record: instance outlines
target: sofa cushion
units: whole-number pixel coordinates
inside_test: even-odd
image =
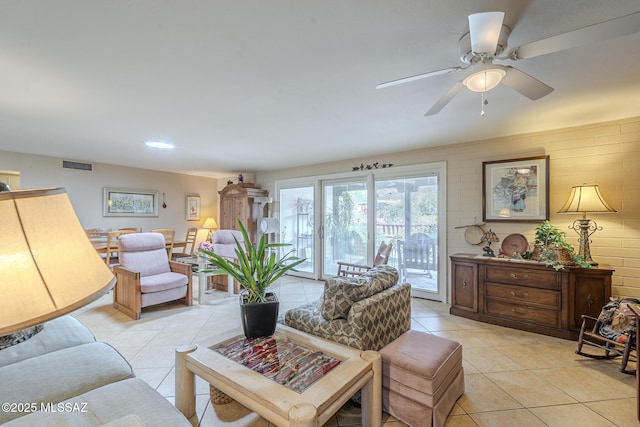
[[[47,353],[87,343],[94,342],[95,338],[91,331],[75,318],[69,315],[65,315],[45,323],[43,330],[28,340],[0,351],[0,367],[4,366]]]
[[[397,282],[398,274],[396,268],[384,265],[375,267],[359,276],[351,277],[344,277],[340,276],[327,279],[324,286],[323,302],[321,310],[322,316],[327,320],[334,320],[340,318],[346,318],[350,308],[356,302],[364,299],[391,287]]]
[[[34,357],[0,368],[0,384],[6,385],[11,383],[10,387],[0,387],[0,401],[10,403],[22,403],[27,402],[35,404],[39,408],[41,403],[46,404],[54,404],[110,383],[133,377],[133,370],[126,360],[113,348],[106,343],[98,342],[93,342],[60,350]],[[0,424],[9,420],[26,415],[26,413],[0,412]]]
[[[23,342],[27,340],[36,334],[40,332],[43,328],[43,324],[39,324],[18,331],[8,335],[0,336],[0,350],[8,348]]]
[[[150,427],[154,426],[191,427],[189,422],[169,401],[140,379],[132,378],[108,384],[64,401],[63,404],[84,409],[84,411],[68,412],[36,412],[16,419],[6,424],[6,427],[31,426],[74,426],[81,427],[102,426],[108,423],[109,426],[133,426],[138,424],[126,424],[122,422],[140,422],[144,425]],[[135,417],[130,416],[135,413]]]

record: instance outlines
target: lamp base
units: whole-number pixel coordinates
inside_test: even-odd
[[[586,262],[593,266],[598,265],[599,264],[592,259],[590,249],[590,237],[596,230],[602,230],[602,227],[598,227],[594,220],[583,218],[574,221],[573,225],[569,227],[579,234],[579,247],[578,254],[584,258]]]
[[[485,253],[484,252],[483,256],[490,257],[495,257],[495,255],[494,251],[490,248],[490,244],[482,248]]]

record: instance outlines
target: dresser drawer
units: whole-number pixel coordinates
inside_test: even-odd
[[[534,304],[550,309],[561,309],[561,295],[559,291],[546,290],[535,288],[500,284],[490,283],[485,283],[486,296],[490,298],[497,298],[502,299],[506,302],[517,304]]]
[[[486,314],[516,320],[523,322],[530,323],[542,326],[557,327],[561,327],[560,317],[562,311],[556,310],[552,310],[529,306],[512,304],[493,299],[487,299],[486,304]]]
[[[493,267],[485,269],[485,281],[503,283],[532,286],[547,289],[555,289],[559,290],[561,286],[561,274],[553,270],[534,269],[523,267],[513,268]]]

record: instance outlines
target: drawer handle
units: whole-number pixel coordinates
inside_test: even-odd
[[[515,273],[511,273],[511,277],[514,279],[521,280],[527,280],[528,278],[528,274],[525,274],[522,276],[521,277],[519,276]]]
[[[522,309],[512,308],[511,310],[513,313],[525,315],[528,314],[528,310],[524,309]]]
[[[588,308],[591,308],[591,305],[595,302],[592,298],[590,293],[587,297],[587,302]]]
[[[528,296],[529,296],[527,292],[522,293],[524,294],[519,294],[513,291],[512,291],[509,293],[513,296],[521,298],[528,298]]]
[[[466,288],[467,284],[466,281],[463,281],[463,288]]]

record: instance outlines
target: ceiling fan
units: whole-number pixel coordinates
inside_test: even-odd
[[[640,32],[640,12],[617,18],[512,48],[505,53],[511,29],[503,24],[504,12],[485,12],[468,15],[469,32],[463,35],[458,43],[460,59],[465,65],[432,71],[379,84],[376,89],[384,88],[421,79],[447,74],[466,71],[465,77],[457,82],[426,112],[425,116],[436,115],[465,87],[472,91],[482,93],[482,116],[487,102],[484,98],[484,93],[492,89],[501,83],[513,89],[532,100],[537,100],[551,93],[555,89],[512,66],[493,63],[497,61],[527,59],[587,44]]]

